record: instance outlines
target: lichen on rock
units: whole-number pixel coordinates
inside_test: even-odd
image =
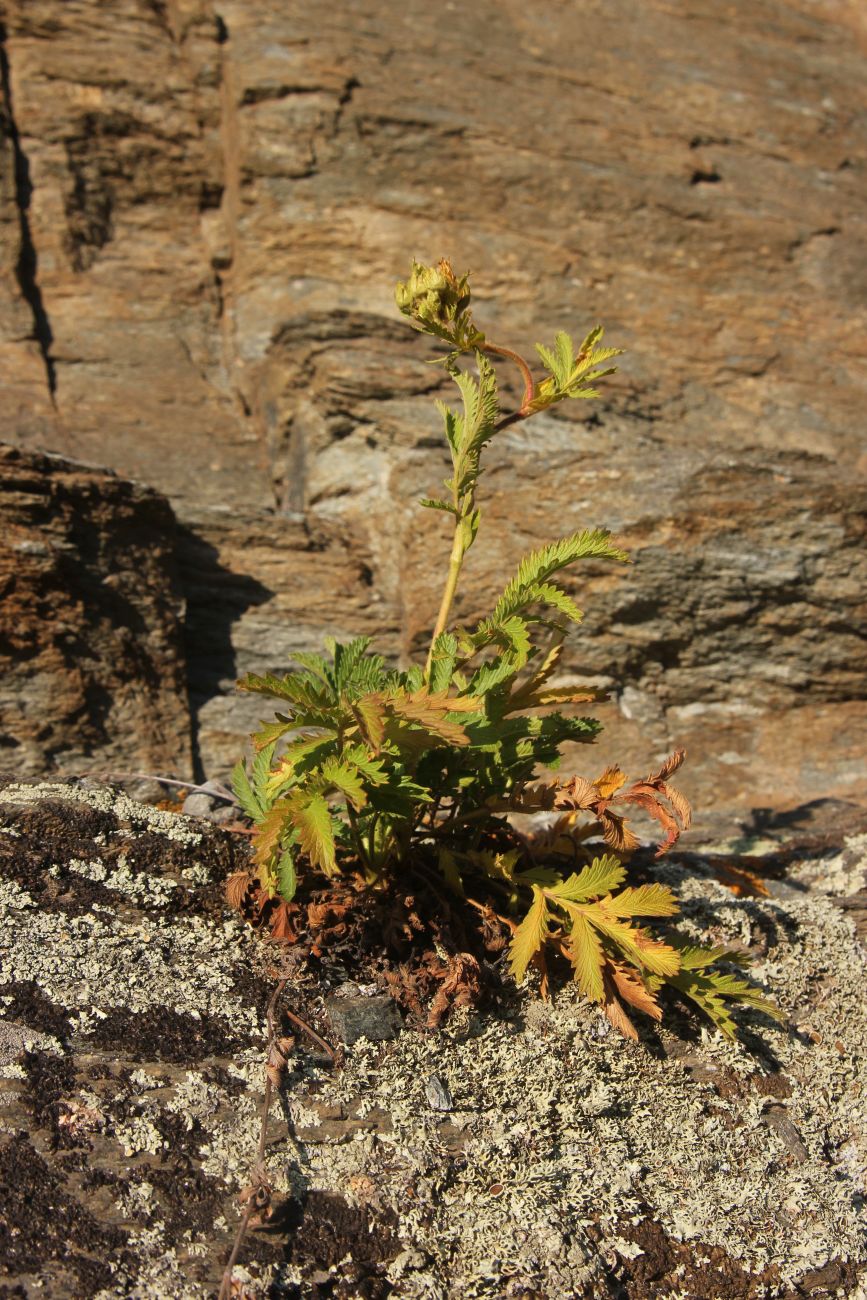
[[[823,1279],[809,1293],[854,1295],[867,1267],[862,1215],[867,1149],[859,1064],[867,1050],[867,1016],[861,994],[866,956],[851,911],[840,905],[863,880],[867,850],[864,835],[792,863],[769,899],[736,899],[696,852],[661,869],[685,903],[680,925],[699,939],[743,942],[753,954],[752,976],[778,998],[790,1018],[785,1026],[746,1012],[744,1042],[730,1044],[672,1005],[663,1029],[646,1023],[639,1044],[625,1043],[571,986],[545,1004],[530,988],[502,1006],[460,1013],[435,1034],[408,1025],[391,1041],[355,1040],[337,1071],[298,1043],[267,1129],[267,1169],[281,1214],[279,1231],[248,1236],[238,1274],[251,1296],[336,1294],[458,1300],[486,1297],[662,1296],[673,1291],[723,1298],[794,1296],[805,1279]],[[46,1296],[206,1298],[216,1289],[238,1219],[237,1195],[248,1179],[258,1140],[263,1091],[264,1009],[271,991],[271,951],[222,906],[218,883],[232,870],[238,843],[225,832],[137,804],[114,790],[54,784],[0,788],[0,849],[0,1016],[14,1039],[14,1060],[2,1070],[0,1165],[11,1195],[9,1223],[39,1222],[4,1241],[2,1283],[37,1277]],[[122,854],[142,889],[108,887]],[[63,1240],[45,1217],[48,1196],[67,1208]],[[452,1108],[435,1105],[428,1085],[435,1074]],[[97,912],[87,911],[84,889],[101,890]],[[147,882],[155,884],[159,906],[147,905]]]

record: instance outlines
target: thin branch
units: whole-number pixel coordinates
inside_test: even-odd
[[[337,1059],[337,1051],[333,1048],[313,1030],[311,1026],[294,1013],[287,1008],[284,1008],[283,1014],[298,1028],[304,1032],[323,1050],[328,1054],[333,1061]]]
[[[236,1234],[231,1253],[222,1277],[218,1300],[231,1300],[232,1273],[254,1212],[263,1209],[270,1203],[271,1189],[267,1179],[265,1160],[267,1122],[272,1098],[273,1086],[270,1071],[271,1057],[277,1036],[274,1014],[276,1003],[287,982],[285,978],[279,981],[269,1002],[266,1013],[268,1029],[268,1039],[266,1057],[266,1077],[257,1154],[251,1177],[252,1191]]]

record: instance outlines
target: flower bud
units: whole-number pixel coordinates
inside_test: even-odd
[[[457,278],[449,262],[443,258],[434,268],[413,261],[409,279],[396,285],[395,301],[400,311],[413,319],[419,329],[444,339],[460,350],[476,345],[482,337],[474,327],[468,309],[471,295],[467,275]]]

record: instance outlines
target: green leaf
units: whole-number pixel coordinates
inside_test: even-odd
[[[320,776],[327,785],[339,791],[356,810],[360,810],[367,802],[367,795],[360,777],[359,770],[335,756],[328,759],[321,765]]]
[[[296,729],[297,725],[296,721],[278,713],[276,721],[269,723],[261,722],[259,730],[251,737],[254,747],[258,751],[278,740],[290,730]]]
[[[509,654],[504,654],[487,663],[481,664],[470,680],[468,688],[471,695],[484,697],[492,690],[515,676],[519,670],[518,666]]]
[[[450,513],[455,516],[460,517],[460,511],[452,504],[442,499],[428,498],[421,498],[419,503],[426,508],[433,509]]]
[[[493,367],[481,351],[476,351],[475,355],[479,374],[479,381],[468,373],[454,369],[451,374],[461,391],[464,405],[464,415],[461,423],[459,448],[462,453],[471,455],[480,451],[484,444],[493,434],[495,424],[499,414],[496,377]]]
[[[350,707],[362,736],[372,749],[378,752],[381,748],[384,740],[386,712],[384,696],[379,692],[357,699]]]
[[[579,622],[583,617],[583,613],[569,596],[554,584],[542,583],[537,586],[534,598],[536,602],[545,604],[557,609],[573,622]]]
[[[454,460],[458,452],[461,422],[459,416],[440,400],[436,398],[435,403],[442,416],[447,439]]]
[[[533,885],[533,902],[527,914],[515,931],[510,945],[510,967],[516,982],[521,982],[532,959],[543,946],[548,936],[548,911],[545,897],[539,886]]]
[[[432,649],[430,683],[431,691],[436,692],[447,691],[451,683],[452,676],[458,653],[458,646],[456,637],[451,632],[444,632],[435,639]]]
[[[310,859],[312,865],[317,866],[327,874],[334,874],[336,870],[335,839],[331,813],[325,797],[320,792],[297,791],[287,802],[287,808],[291,822],[297,833],[300,846]]]
[[[424,687],[424,672],[420,665],[414,665],[404,673],[403,683],[404,687],[408,692],[414,692]]]
[[[610,541],[610,534],[606,529],[581,530],[522,557],[517,574],[508,585],[497,603],[490,619],[479,625],[480,632],[489,625],[498,625],[537,599],[539,588],[554,574],[582,558],[606,558],[624,562],[628,559],[626,553]]]
[[[587,335],[576,357],[572,338],[562,331],[557,334],[553,351],[537,343],[536,349],[549,375],[536,387],[530,410],[536,412],[564,399],[597,396],[596,392],[588,386],[590,382],[615,372],[616,366],[600,370],[600,364],[621,353],[621,349],[595,347],[603,332],[602,327],[598,326]]]
[[[385,783],[389,780],[382,761],[378,759],[372,759],[364,748],[360,746],[351,746],[344,751],[344,760],[357,769],[365,779],[368,785],[376,787]]]
[[[606,854],[600,858],[596,858],[578,873],[574,873],[555,888],[549,889],[549,893],[558,900],[581,902],[608,894],[618,887],[626,875],[626,870],[617,858]]]
[[[268,776],[265,788],[272,797],[287,785],[296,782],[305,770],[320,763],[326,756],[321,751],[335,748],[335,733],[328,732],[311,737],[306,737],[289,746]]]
[[[382,785],[369,792],[369,807],[376,811],[389,814],[399,819],[408,820],[413,818],[419,804],[432,802],[430,791],[405,776],[401,776],[396,779],[392,777],[388,784]]]
[[[516,615],[506,619],[498,625],[498,631],[506,644],[513,652],[515,670],[520,669],[527,663],[531,650],[531,644],[528,625],[525,620]]]
[[[438,850],[438,865],[446,885],[454,893],[461,897],[465,895],[462,879],[456,858],[447,848],[441,847]]]
[[[231,787],[236,796],[243,811],[251,820],[256,821],[262,817],[266,811],[257,797],[249,780],[244,759],[239,759],[232,771],[231,778]]]
[[[327,691],[327,698],[333,702],[336,688],[336,684],[330,667],[322,657],[314,653],[297,651],[292,654],[293,659],[312,674],[321,680]],[[330,643],[333,652],[333,647],[337,644],[330,638],[326,638],[326,644]]]
[[[275,872],[278,892],[283,899],[288,902],[294,898],[297,886],[297,878],[294,860],[291,849],[287,849],[282,854],[277,864]]]

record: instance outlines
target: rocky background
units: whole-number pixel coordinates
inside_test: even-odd
[[[366,631],[393,657],[417,652],[433,619],[448,542],[442,522],[414,505],[442,479],[443,459],[425,346],[394,313],[391,294],[413,255],[474,270],[479,318],[496,338],[524,350],[565,324],[578,334],[599,320],[628,354],[600,404],[572,404],[502,436],[489,455],[484,533],[467,569],[461,612],[468,618],[484,610],[523,550],[579,526],[611,526],[634,555],[629,572],[582,571],[573,586],[588,614],[566,668],[612,685],[595,769],[617,758],[639,772],[676,741],[691,751],[685,786],[706,819],[761,821],[755,810],[863,798],[865,697],[865,369],[867,190],[867,14],[859,0],[563,0],[428,4],[425,0],[365,0],[335,7],[271,0],[0,0],[0,435],[7,443],[0,566],[5,766],[18,774],[148,766],[181,776],[225,773],[262,706],[231,693],[238,673],[287,667],[291,650]]]

